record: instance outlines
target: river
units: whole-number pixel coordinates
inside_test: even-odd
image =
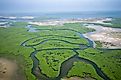
[[[33,51],[30,55],[33,62],[32,74],[39,80],[59,80],[64,77],[66,77],[69,71],[73,66],[73,63],[77,61],[85,62],[86,63],[92,65],[95,70],[99,76],[105,80],[110,80],[108,76],[96,65],[97,64],[92,61],[87,59],[86,59],[82,57],[77,56],[80,54],[76,51],[78,50],[82,50],[92,47],[90,48],[94,48],[94,41],[91,40],[87,37],[86,37],[81,33],[77,31],[70,29],[54,29],[57,30],[61,30],[72,31],[79,35],[81,38],[85,38],[88,42],[89,45],[87,46],[86,44],[85,47],[83,45],[82,48],[51,48],[38,50],[35,48],[33,47],[35,46],[43,44],[43,42],[46,42],[50,40],[51,39],[46,39],[39,43],[34,45],[27,45],[27,42],[31,40],[35,39],[39,37],[42,37],[40,36],[39,36],[32,38],[29,39],[24,41],[21,45],[21,46],[33,48],[34,49],[34,53]],[[62,63],[60,67],[60,71],[58,76],[54,78],[50,78],[45,74],[43,74],[41,68],[39,66],[39,61],[36,56],[37,53],[42,51],[45,50],[71,50],[76,53],[76,54],[66,60]],[[75,44],[68,41],[62,40],[60,41],[65,42],[69,44]],[[38,31],[45,30],[52,30],[50,29],[34,29]],[[67,37],[68,36],[61,36],[63,39],[63,37]],[[26,28],[31,28],[29,24],[29,27]],[[71,37],[68,37],[69,38],[71,39]],[[55,39],[58,40],[60,39]],[[56,37],[58,37],[57,35]]]

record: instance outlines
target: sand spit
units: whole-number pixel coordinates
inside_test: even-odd
[[[100,41],[102,43],[102,47],[105,48],[115,49],[116,48],[121,48],[121,29],[119,28],[115,28],[105,27],[97,25],[90,24],[86,26],[86,27],[95,29],[96,31],[84,34],[86,36],[95,41]]]

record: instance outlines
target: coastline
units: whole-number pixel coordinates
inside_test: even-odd
[[[112,19],[113,18],[104,17],[106,18],[86,18],[82,19],[84,18],[76,19],[61,19],[53,20],[39,21],[31,21],[27,23],[29,24],[38,25],[39,26],[43,26],[56,25],[62,25],[66,23],[91,23],[96,22],[107,21],[108,19],[108,21]]]

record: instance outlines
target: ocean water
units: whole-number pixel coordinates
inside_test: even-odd
[[[121,11],[87,11],[83,12],[67,12],[63,13],[65,12],[61,13],[48,13],[43,16],[46,16],[54,18],[67,19],[69,18],[70,19],[85,18],[99,18],[108,17],[117,18],[121,18]]]
[[[88,18],[101,18],[108,17],[117,18],[121,18],[121,11],[83,11],[79,12],[56,12],[58,13],[52,12],[50,12],[46,13],[48,12],[44,13],[40,12],[36,13],[12,13],[4,14],[0,14],[0,16],[20,16],[18,17],[23,16],[34,16],[36,20],[43,20],[58,19],[73,19]]]

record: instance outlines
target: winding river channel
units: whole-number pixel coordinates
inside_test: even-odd
[[[53,29],[55,30],[59,30],[72,31],[79,35],[81,39],[82,38],[85,38],[88,42],[89,45],[80,44],[82,45],[80,47],[82,48],[49,48],[37,50],[34,46],[40,45],[50,40],[62,41],[63,42],[70,44],[77,45],[81,45],[79,44],[70,42],[65,40],[55,39],[50,39],[52,38],[45,39],[42,41],[36,44],[32,45],[29,44],[28,46],[27,42],[37,38],[44,37],[42,36],[37,36],[24,41],[21,45],[21,46],[33,48],[34,50],[30,55],[31,58],[33,62],[32,74],[39,80],[59,80],[64,77],[66,77],[68,73],[71,69],[73,67],[73,63],[79,61],[84,62],[88,64],[92,65],[96,72],[102,79],[106,80],[110,80],[110,78],[100,69],[102,68],[99,68],[97,64],[92,61],[88,59],[82,58],[84,57],[79,57],[79,52],[78,54],[77,50],[83,50],[89,48],[94,48],[94,41],[93,41],[86,37],[81,33],[77,31],[70,29]],[[39,66],[39,61],[36,56],[37,53],[42,51],[46,50],[44,51],[51,50],[71,50],[76,54],[66,60],[61,64],[60,68],[59,72],[60,71],[57,77],[53,78],[48,77],[46,74],[43,74],[41,68]],[[63,38],[64,37],[72,39],[75,37],[60,36],[62,35],[57,36],[59,35],[45,35],[48,36],[54,36]],[[35,29],[34,27],[34,31],[41,31],[43,30],[46,31],[44,30],[48,31],[52,29]],[[32,28],[30,26],[30,24],[28,28]]]

